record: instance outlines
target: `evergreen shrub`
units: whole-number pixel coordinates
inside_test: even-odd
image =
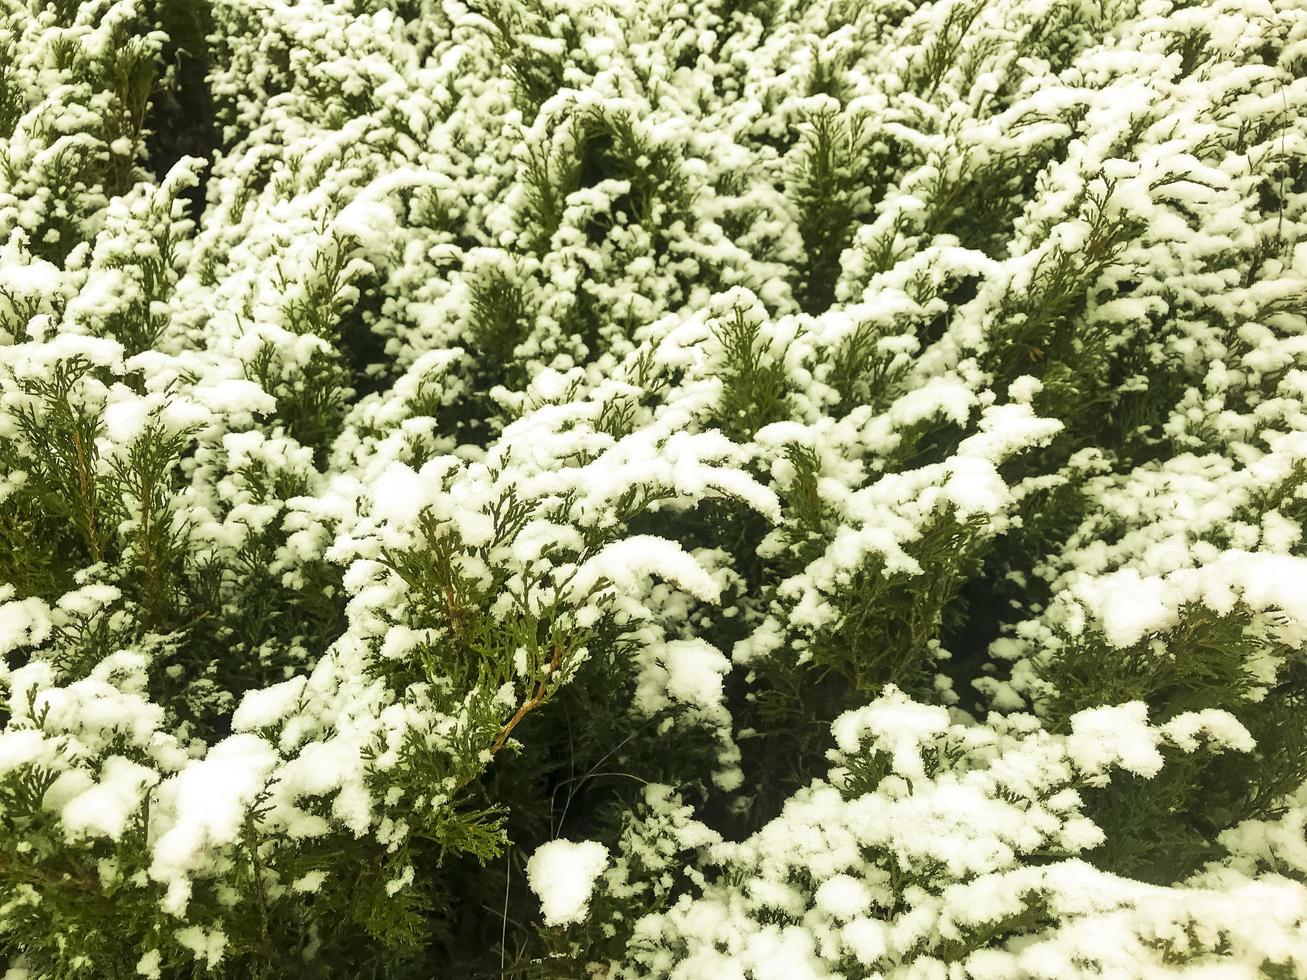
[[[1307,5],[1281,0],[0,0],[0,968],[6,980],[228,978],[743,978],[1307,976]]]

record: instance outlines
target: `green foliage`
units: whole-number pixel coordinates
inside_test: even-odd
[[[804,245],[806,262],[798,271],[794,289],[804,311],[817,312],[828,308],[833,301],[835,285],[840,273],[840,255],[851,242],[859,219],[874,201],[882,181],[879,173],[881,144],[876,143],[864,117],[827,108],[811,113],[804,122],[793,183],[792,199],[799,213],[798,229]]]
[[[156,50],[136,37],[126,37],[112,49],[106,72],[114,101],[105,140],[111,147],[111,164],[105,190],[111,195],[121,193],[131,184],[134,156],[139,152],[149,104],[155,92],[158,68]],[[125,139],[131,149],[125,156],[113,149],[114,143]]]
[[[630,113],[593,110],[583,114],[577,123],[580,130],[577,148],[579,166],[576,179],[580,187],[590,187],[602,180],[619,180],[627,183],[630,188],[613,202],[612,215],[618,220],[626,219],[646,227],[658,237],[686,217],[693,203],[687,183],[680,171],[677,147],[653,141],[640,130]]]
[[[754,667],[758,678],[749,714],[755,733],[746,742],[746,760],[762,767],[753,777],[761,783],[755,818],[769,816],[778,796],[782,797],[823,771],[829,726],[836,717],[892,684],[928,698],[934,686],[934,674],[945,654],[939,642],[960,588],[977,572],[984,521],[973,518],[960,520],[952,511],[943,511],[909,551],[922,568],[920,573],[886,569],[880,559],[869,559],[848,577],[832,600],[831,622],[779,652],[762,657]],[[811,462],[793,453],[797,475],[787,500],[794,520],[792,535],[798,556],[814,555],[826,544],[810,528],[822,515],[821,503],[813,499]]]
[[[923,569],[921,576],[905,572],[887,572],[878,560],[870,561],[851,576],[847,586],[835,600],[836,617],[833,624],[815,633],[800,659],[809,660],[816,669],[836,675],[850,705],[888,684],[923,693],[930,689],[930,674],[944,613],[960,587],[975,570],[974,548],[985,524],[976,518],[960,520],[950,512],[941,515],[922,535],[910,552]]]
[[[793,470],[793,475],[783,497],[787,520],[781,530],[785,541],[783,569],[791,573],[799,571],[815,560],[828,544],[828,530],[833,516],[829,507],[821,498],[818,482],[821,475],[821,457],[816,450],[796,445],[786,446],[785,457]]]
[[[485,445],[505,423],[504,413],[491,391],[499,386],[514,391],[523,387],[529,379],[516,349],[530,337],[534,318],[524,283],[510,271],[493,267],[482,272],[469,284],[470,304],[464,348],[469,382],[457,396],[438,407],[433,406],[425,412],[436,419],[442,433],[456,438],[460,444]]]
[[[908,359],[899,354],[894,343],[888,344],[881,342],[887,340],[880,325],[869,321],[859,324],[839,345],[832,355],[827,382],[838,392],[839,400],[833,411],[836,415],[843,415],[858,405],[868,405],[877,410],[882,409],[892,400],[896,390],[894,379],[907,365]]]
[[[1040,706],[1053,725],[1062,724],[1076,711],[1104,703],[1145,702],[1151,718],[1162,722],[1183,713],[1215,709],[1230,711],[1252,733],[1257,745],[1250,759],[1242,753],[1169,753],[1161,773],[1148,777],[1121,773],[1109,786],[1087,791],[1088,812],[1106,834],[1106,842],[1090,853],[1094,862],[1108,871],[1164,885],[1180,880],[1223,852],[1217,835],[1241,821],[1274,818],[1278,801],[1307,777],[1307,747],[1294,716],[1302,708],[1300,667],[1291,667],[1269,692],[1258,688],[1254,662],[1272,654],[1284,656],[1253,623],[1250,611],[1238,608],[1222,616],[1197,605],[1182,608],[1180,622],[1164,635],[1146,638],[1126,649],[1112,648],[1099,634],[1087,634],[1060,644],[1037,668],[1053,693]]]
[[[1180,623],[1161,637],[1147,637],[1124,649],[1111,646],[1100,633],[1087,633],[1063,643],[1040,664],[1040,674],[1055,691],[1041,707],[1050,718],[1063,721],[1079,710],[1099,704],[1144,701],[1150,707],[1150,717],[1163,721],[1183,712],[1212,708],[1235,708],[1247,701],[1256,683],[1251,662],[1266,650],[1269,640],[1251,625],[1247,610],[1220,615],[1200,605],[1182,609]]]
[[[151,101],[145,125],[150,167],[156,172],[165,172],[183,156],[210,157],[218,144],[213,101],[206,77],[211,64],[208,36],[213,30],[212,8],[208,1],[158,0],[154,15],[154,21],[167,37],[160,59],[164,68],[172,71],[172,82],[162,86]],[[194,196],[198,205],[203,205],[204,191],[202,185]]]
[[[125,453],[112,460],[108,486],[127,511],[127,521],[119,525],[118,534],[123,542],[123,560],[129,568],[126,579],[141,598],[146,626],[164,628],[176,621],[181,577],[188,551],[182,530],[174,523],[173,476],[179,460],[191,441],[191,434],[185,431],[168,433],[162,426],[153,425],[146,428]]]
[[[922,52],[914,64],[911,77],[912,87],[925,99],[933,96],[948,72],[958,60],[966,35],[984,8],[983,3],[977,2],[963,3],[959,2],[951,5],[937,32],[927,39],[918,36],[911,39],[922,41]]]
[[[490,25],[493,48],[498,61],[513,80],[520,104],[525,111],[534,115],[546,99],[558,92],[563,80],[563,62],[541,45],[531,43],[538,37],[552,38],[551,28],[558,21],[551,22],[545,4],[536,0],[492,0],[477,9]],[[579,37],[568,21],[561,35],[564,52],[576,49]]]
[[[25,103],[16,83],[16,73],[12,67],[13,51],[12,42],[7,39],[0,39],[0,138],[7,138],[11,136],[25,108]]]
[[[973,153],[964,148],[960,154],[941,154],[932,161],[936,169],[934,178],[928,185],[931,210],[923,229],[929,235],[955,235],[963,247],[976,249],[995,257],[1003,256],[1011,244],[1011,226],[1029,199],[1039,176],[1051,162],[1060,158],[1065,152],[1069,137],[1015,151],[987,153],[984,162],[978,162]],[[1020,131],[1048,121],[1032,114],[1032,119],[1019,121],[1014,128]],[[1067,114],[1066,123],[1072,132],[1083,111],[1073,110]]]
[[[522,285],[502,270],[495,269],[488,272],[474,283],[471,289],[470,345],[482,367],[482,388],[499,384],[518,388],[525,380],[519,359],[515,356],[516,348],[528,336],[531,325],[531,316]]]
[[[719,321],[716,336],[722,348],[722,395],[719,403],[718,416],[723,431],[733,438],[742,440],[750,437],[760,428],[785,417],[787,398],[784,368],[780,360],[781,353],[770,350],[760,331],[760,322],[744,309],[736,306],[728,317]]]
[[[551,239],[561,224],[567,196],[579,187],[581,159],[579,155],[568,150],[561,150],[530,143],[526,149],[526,158],[521,165],[520,178],[526,194],[528,208],[535,231],[532,249],[537,255],[547,251]]]
[[[986,363],[1000,385],[1022,374],[1059,377],[1055,369],[1065,365],[1061,378],[1101,378],[1101,365],[1111,338],[1110,325],[1086,325],[1080,320],[1089,301],[1089,290],[1117,258],[1134,232],[1130,218],[1110,212],[1111,183],[1100,191],[1084,191],[1082,216],[1086,224],[1084,239],[1073,251],[1058,242],[1041,256],[1027,288],[1006,305],[997,335],[1002,340],[987,352]],[[1076,385],[1084,382],[1069,382],[1056,387],[1058,398],[1084,394]]]
[[[343,419],[351,394],[349,373],[337,348],[325,344],[315,347],[304,364],[287,364],[281,351],[271,342],[259,347],[245,367],[246,376],[277,399],[278,414],[288,433],[304,445],[313,448],[316,462],[322,463]]]
[[[96,476],[96,438],[100,431],[99,413],[88,411],[73,398],[83,379],[94,372],[91,363],[79,355],[57,363],[50,377],[25,379],[21,389],[33,400],[16,408],[15,419],[28,452],[30,490],[43,512],[62,518],[76,529],[87,557],[93,562],[102,562],[106,553],[106,536],[112,524],[112,515],[119,502],[107,497]]]

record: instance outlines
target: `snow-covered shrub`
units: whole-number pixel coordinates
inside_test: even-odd
[[[1307,11],[1298,0],[647,1],[571,0],[0,0],[0,950],[8,977],[716,977],[1305,975],[1307,970],[1307,245]]]

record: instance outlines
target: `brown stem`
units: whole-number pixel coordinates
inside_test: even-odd
[[[258,854],[258,843],[253,818],[250,814],[246,816],[246,838],[245,843],[249,851],[254,889],[261,915],[261,931],[265,941],[269,936],[269,918],[268,905],[262,876],[263,870],[262,863]]]
[[[97,883],[83,873],[67,872],[57,876],[51,873],[47,873],[34,866],[21,864],[12,864],[0,855],[0,875],[12,875],[34,885],[42,887],[58,887],[71,888],[81,891],[91,891],[97,889]]]
[[[533,694],[521,704],[510,719],[500,730],[490,749],[492,756],[500,750],[516,727],[529,713],[543,704],[547,699],[549,678],[553,677],[561,667],[562,659],[562,649],[560,644],[556,642],[550,664],[549,673],[539,681]]]
[[[154,618],[158,621],[160,598],[157,593],[157,572],[154,552],[150,539],[150,529],[152,513],[151,500],[153,490],[152,481],[147,478],[143,481],[140,498],[141,516],[141,529],[140,533],[142,566],[149,604],[153,607]]]
[[[439,577],[445,614],[456,641],[461,646],[466,647],[463,625],[464,614],[454,586],[454,575],[450,553],[446,542],[435,535],[429,525],[426,529],[426,538],[436,556],[436,569]]]
[[[447,617],[458,641],[462,646],[464,640],[462,624],[463,612],[457,598],[452,581],[452,577],[447,561],[442,563],[442,587]]]
[[[87,464],[86,454],[80,434],[74,432],[72,436],[76,457],[78,492],[83,511],[84,532],[87,545],[95,562],[100,562],[103,557],[103,549],[99,540],[93,495],[94,481]]]

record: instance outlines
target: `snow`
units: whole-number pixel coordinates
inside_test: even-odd
[[[724,675],[730,671],[730,662],[719,650],[702,640],[669,641],[658,655],[668,673],[666,688],[671,697],[683,703],[707,707],[718,705],[722,702]]]
[[[20,265],[16,263],[0,262],[0,296],[22,295],[26,294],[52,296],[58,292],[60,270],[52,263],[38,259]]]
[[[543,844],[533,853],[526,866],[529,885],[539,899],[545,923],[550,926],[563,926],[580,923],[585,918],[596,881],[609,862],[609,851],[603,844],[593,841],[574,842],[558,839]]]
[[[836,745],[844,754],[855,754],[865,746],[888,751],[895,771],[905,775],[921,778],[924,774],[921,753],[922,742],[947,732],[950,722],[947,710],[940,706],[922,704],[911,699],[890,684],[881,696],[864,708],[848,712],[837,718],[832,727]]]
[[[221,929],[207,930],[197,925],[175,930],[174,935],[180,944],[190,950],[198,961],[203,963],[206,968],[211,969],[222,960],[228,941],[227,937]]]
[[[1043,389],[1043,383],[1033,376],[1023,375],[1012,382],[1009,387],[1009,396],[1014,403],[1029,404]]]
[[[849,921],[866,911],[872,900],[872,894],[866,884],[859,879],[847,874],[838,874],[828,879],[819,885],[813,898],[817,907],[838,920]]]
[[[307,873],[296,879],[290,884],[293,891],[307,894],[317,892],[326,879],[326,873],[320,870],[316,870]]]
[[[281,683],[247,692],[231,718],[233,731],[246,732],[274,725],[287,715],[304,692],[307,681],[305,676],[297,676]]]
[[[0,777],[33,762],[41,755],[44,747],[44,737],[40,731],[33,729],[13,729],[0,732]]]
[[[372,501],[372,514],[379,520],[401,525],[414,524],[424,508],[430,505],[435,488],[405,464],[392,461],[369,487],[369,495]]]
[[[63,805],[59,815],[66,831],[72,834],[85,834],[118,840],[122,835],[130,818],[136,814],[147,789],[158,781],[158,774],[153,770],[115,754],[107,758],[102,765],[99,778],[94,785]]]
[[[1117,767],[1144,777],[1155,776],[1162,766],[1163,758],[1158,748],[1162,734],[1147,724],[1148,707],[1141,700],[1124,704],[1088,709],[1077,713],[1071,720],[1071,732],[1066,741],[1070,756],[1082,770],[1091,775],[1102,775],[1110,767]]]
[[[944,494],[954,505],[960,515],[981,514],[992,514],[998,512],[1009,499],[1008,487],[1001,478],[993,464],[986,460],[960,456],[950,461],[951,475],[944,485]]]
[[[296,756],[285,763],[280,770],[278,787],[281,792],[292,797],[311,796],[322,796],[341,787],[351,774],[357,771],[360,763],[357,749],[344,738],[336,738],[325,741],[314,741],[301,748]]]
[[[1307,558],[1287,555],[1231,553],[1222,560],[1201,570],[1203,585],[1208,592],[1219,595],[1227,581],[1240,590],[1244,602],[1256,610],[1277,609],[1285,613],[1298,623],[1307,627]]]
[[[395,215],[391,208],[378,201],[365,199],[357,199],[346,206],[336,217],[335,228],[342,236],[352,237],[365,244],[370,244],[383,237],[395,227]]]
[[[1104,633],[1111,645],[1121,648],[1131,646],[1147,635],[1168,629],[1178,621],[1179,596],[1173,586],[1157,576],[1142,576],[1134,568],[1127,568],[1085,585],[1083,592],[1098,611]]]
[[[181,432],[208,425],[213,421],[213,414],[209,409],[196,400],[186,397],[175,396],[165,399],[158,413],[158,418],[165,428],[172,432]]]
[[[840,934],[843,941],[862,965],[871,966],[881,959],[889,949],[886,937],[886,925],[881,921],[867,917],[857,917],[843,926]]]
[[[152,412],[149,402],[135,396],[129,391],[122,387],[125,397],[110,403],[104,411],[103,420],[107,437],[113,443],[120,446],[130,445],[144,430]]]
[[[49,636],[52,626],[49,607],[40,598],[31,597],[0,603],[0,655],[4,655],[23,646],[42,643]]]
[[[1199,746],[1199,735],[1205,735],[1211,743],[1217,746],[1243,752],[1252,752],[1256,747],[1256,742],[1245,726],[1229,712],[1216,709],[1204,709],[1199,711],[1179,714],[1161,726],[1161,731],[1168,740],[1186,752],[1195,752]]]
[[[248,808],[262,791],[278,759],[275,749],[262,738],[251,734],[235,734],[215,744],[203,759],[191,762],[180,773],[163,781],[158,788],[158,820],[160,832],[152,847],[151,877],[161,881],[173,880],[207,862],[207,849],[234,842],[242,832]]]
[[[583,597],[607,583],[624,592],[638,594],[644,582],[656,574],[704,602],[716,602],[720,593],[720,586],[678,542],[650,535],[635,535],[606,546],[579,566],[570,583],[570,591],[574,596]]]
[[[213,384],[196,386],[194,396],[196,400],[214,412],[232,415],[247,412],[270,413],[276,409],[276,400],[255,383],[246,379],[228,378]]]
[[[406,865],[399,876],[387,882],[385,886],[385,890],[388,896],[393,896],[412,884],[414,878],[415,870],[412,865]]]
[[[961,425],[966,423],[976,402],[976,394],[968,385],[954,377],[941,377],[932,380],[897,400],[892,410],[895,422],[902,427],[910,426],[937,415]]]
[[[137,962],[135,968],[138,975],[145,977],[149,980],[157,980],[161,975],[161,954],[159,948],[152,948],[144,953]]]

